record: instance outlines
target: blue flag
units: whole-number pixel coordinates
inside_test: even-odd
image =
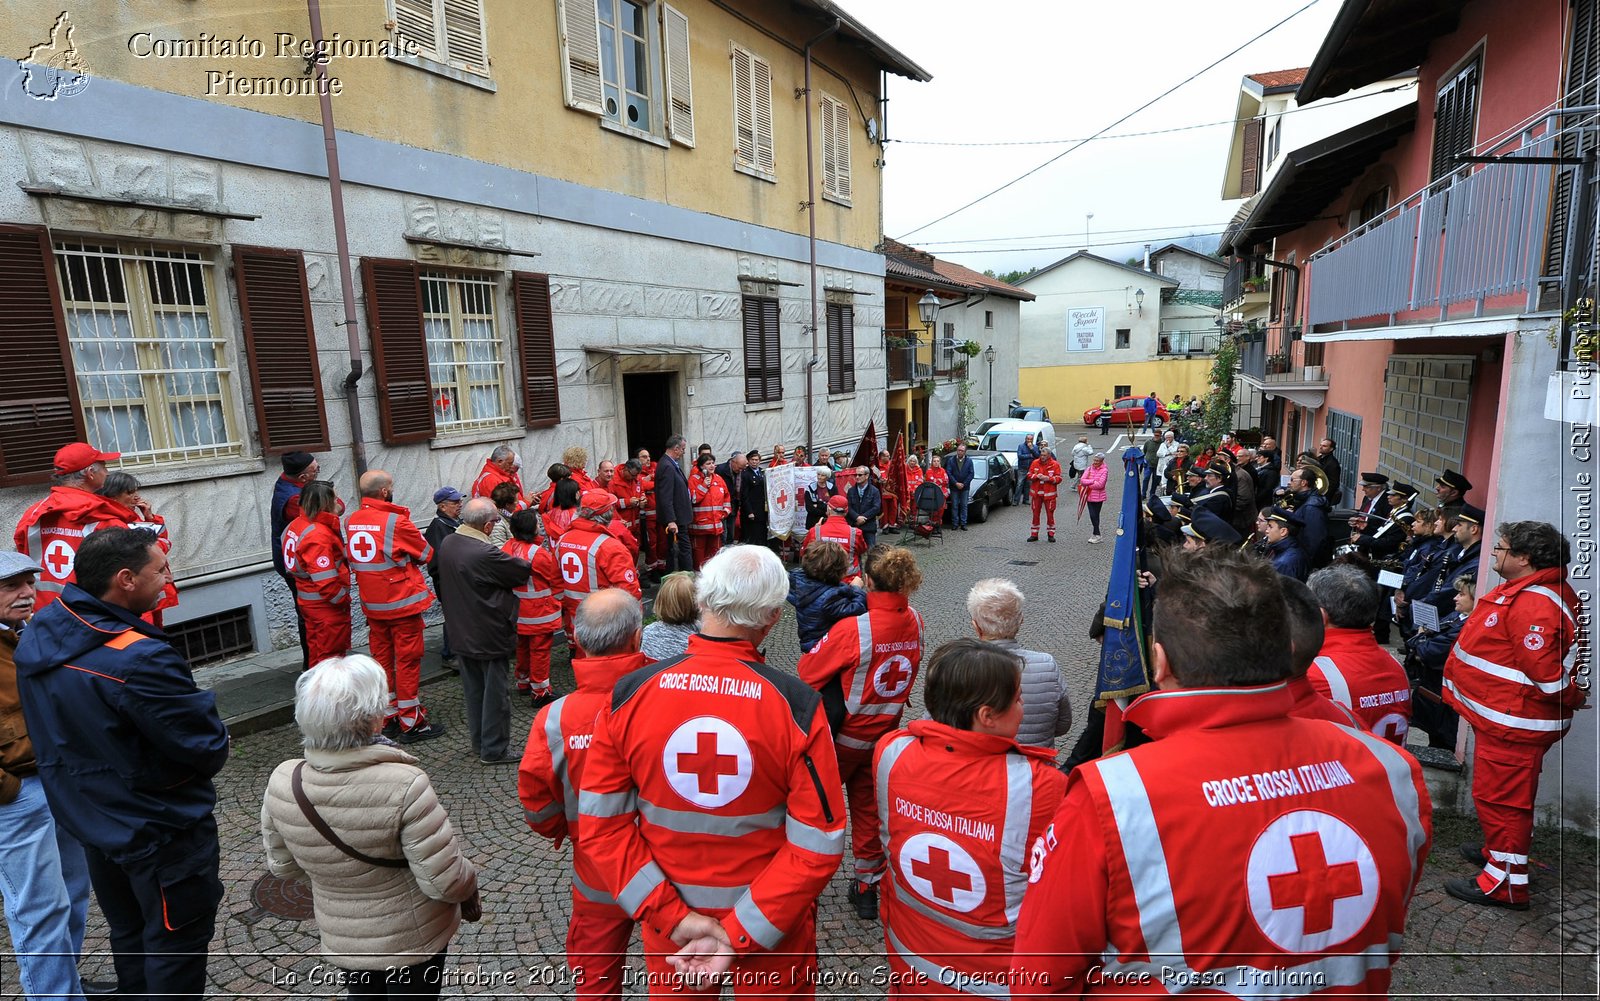
[[[1151,690],[1147,666],[1146,633],[1139,600],[1138,575],[1139,571],[1138,550],[1142,471],[1146,465],[1142,449],[1130,447],[1123,453],[1124,477],[1120,511],[1104,613],[1105,631],[1096,685],[1095,704],[1107,710],[1107,747],[1113,746],[1113,712],[1121,720],[1113,700],[1130,698]],[[1119,744],[1121,728],[1119,724],[1115,729]]]

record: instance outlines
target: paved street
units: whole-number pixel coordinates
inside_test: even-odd
[[[432,714],[452,728],[446,737],[416,748],[481,874],[485,917],[480,925],[465,925],[451,949],[449,996],[569,996],[561,963],[567,907],[567,851],[555,852],[526,829],[516,797],[514,769],[481,767],[467,749],[458,682],[451,678],[423,690]],[[1557,868],[1537,871],[1534,909],[1526,914],[1481,911],[1444,896],[1442,881],[1470,870],[1454,855],[1455,840],[1473,834],[1472,825],[1456,822],[1442,837],[1413,908],[1407,958],[1397,971],[1395,994],[1543,996],[1594,993],[1595,903],[1592,842],[1536,846]],[[1087,546],[1088,522],[1073,523],[1065,494],[1059,544],[1028,544],[1025,512],[1009,508],[992,513],[989,524],[946,534],[944,544],[913,543],[926,583],[913,601],[926,617],[928,650],[970,631],[963,600],[971,583],[983,576],[1008,575],[1029,595],[1022,642],[1054,651],[1068,677],[1079,721],[1093,687],[1095,647],[1086,637],[1090,617],[1101,600],[1111,557],[1115,499],[1107,505],[1106,544]],[[313,922],[280,916],[298,907],[309,913],[309,896],[293,884],[264,883],[258,819],[264,782],[279,761],[298,756],[296,730],[285,726],[240,738],[218,783],[226,899],[222,905],[210,971],[215,992],[227,996],[337,996],[331,988],[318,985],[317,939]],[[818,922],[823,974],[836,979],[820,996],[880,997],[871,976],[881,965],[881,931],[856,919],[843,898],[849,859],[820,903]],[[773,632],[768,661],[791,668],[799,656],[791,615]],[[83,961],[90,978],[110,979],[109,958],[97,957]],[[105,949],[104,925],[94,913],[88,950]],[[15,991],[14,971],[7,965],[0,992]],[[515,729],[526,733],[532,713],[520,709]],[[1563,848],[1583,863],[1560,867]],[[558,659],[557,684],[571,688]]]

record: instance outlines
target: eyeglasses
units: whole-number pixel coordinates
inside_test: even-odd
[[[1491,552],[1503,552],[1510,553],[1513,551],[1507,546],[1496,546],[1492,548]]]

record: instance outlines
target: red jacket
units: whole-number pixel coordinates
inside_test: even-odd
[[[74,486],[54,486],[46,497],[26,510],[15,529],[14,540],[17,551],[26,554],[45,570],[37,581],[36,612],[55,601],[66,584],[75,582],[75,557],[83,538],[101,528],[128,526],[128,509],[110,499]]]
[[[471,497],[490,497],[494,488],[502,483],[509,482],[516,487],[519,500],[523,498],[523,485],[519,474],[515,471],[507,473],[493,464],[492,460],[486,460],[482,470],[471,487]]]
[[[512,590],[518,598],[517,634],[522,635],[539,635],[556,632],[561,628],[561,602],[558,588],[559,574],[551,546],[531,544],[513,538],[502,545],[502,550],[510,555],[530,561],[532,573],[527,583]]]
[[[302,607],[338,610],[349,616],[351,570],[346,557],[346,549],[337,516],[331,512],[324,512],[311,519],[300,514],[287,526],[283,538],[283,558],[285,567],[292,577],[297,601]]]
[[[596,523],[588,519],[578,518],[561,534],[555,545],[555,556],[561,578],[562,602],[567,614],[575,614],[577,606],[589,593],[611,587],[624,589],[637,598],[643,597],[634,562],[625,545]]]
[[[1151,743],[1080,766],[1069,778],[1066,799],[1033,854],[1032,872],[1018,927],[1012,973],[1029,993],[1159,995],[1203,985],[1207,993],[1247,996],[1311,993],[1386,996],[1409,905],[1431,842],[1431,803],[1416,759],[1380,738],[1328,723],[1289,717],[1292,697],[1283,683],[1253,688],[1161,691],[1138,698],[1125,717],[1155,738]]]
[[[865,534],[858,528],[849,524],[848,520],[841,514],[831,513],[808,531],[801,545],[802,556],[807,549],[816,542],[825,541],[835,542],[844,547],[851,560],[850,568],[847,575],[852,576],[860,572],[860,559],[867,549]]]
[[[606,524],[606,531],[614,538],[623,543],[633,558],[638,556],[640,547],[637,537],[620,517],[614,516],[611,521]]]
[[[1010,738],[962,730],[930,720],[917,720],[878,743],[873,765],[878,805],[889,862],[883,898],[886,953],[899,969],[925,970],[930,966],[950,972],[917,983],[915,993],[942,992],[968,977],[997,981],[1002,988],[1011,964],[1016,921],[1028,883],[1029,853],[1062,802],[1067,777],[1054,767],[1054,748],[1023,747]]]
[[[1330,626],[1326,630],[1324,642],[1306,677],[1318,693],[1349,709],[1356,715],[1364,729],[1403,746],[1411,717],[1410,682],[1403,668],[1387,651],[1377,645],[1370,628],[1354,629]]]
[[[723,521],[732,511],[726,484],[721,477],[714,472],[708,477],[702,477],[696,469],[690,475],[688,481],[693,513],[693,522],[688,529],[693,534],[721,534],[723,530]]]
[[[799,678],[829,698],[828,687],[837,684],[836,696],[842,694],[846,718],[834,738],[841,747],[870,752],[880,737],[897,727],[915,682],[921,661],[923,624],[920,614],[909,606],[907,596],[888,592],[868,591],[866,613],[839,621],[811,651],[801,656],[798,666]]]
[[[424,579],[423,570],[432,559],[433,550],[412,522],[408,508],[374,498],[362,498],[358,509],[346,518],[346,552],[355,575],[363,607],[369,619],[399,619],[420,614],[432,605],[434,596]]]
[[[1062,474],[1060,464],[1052,454],[1049,458],[1041,457],[1034,460],[1029,467],[1027,476],[1032,494],[1044,500],[1052,500],[1056,499],[1058,486],[1062,481]]]
[[[619,681],[598,722],[581,780],[580,821],[585,852],[593,859],[604,889],[614,894],[623,910],[666,935],[692,910],[719,916],[737,953],[774,948],[814,916],[814,903],[841,862],[846,815],[837,763],[819,698],[791,675],[763,664],[761,654],[746,641],[690,636],[685,656],[652,665]]]
[[[1503,741],[1548,745],[1560,739],[1570,726],[1572,713],[1585,702],[1586,693],[1575,684],[1579,651],[1574,632],[1581,607],[1573,590],[1566,582],[1564,569],[1557,566],[1505,583],[1481,596],[1459,635],[1444,668],[1444,699],[1477,730]]]
[[[620,473],[614,475],[607,489],[618,499],[616,518],[626,525],[636,539],[639,535],[639,526],[645,504],[650,503],[643,492],[641,478],[636,478],[632,482],[626,481]]]
[[[1318,692],[1306,676],[1288,679],[1285,683],[1294,701],[1290,711],[1291,716],[1304,719],[1323,720],[1358,729],[1366,729],[1353,711]]]
[[[638,652],[605,657],[577,658],[572,661],[578,689],[537,711],[518,771],[518,791],[526,822],[536,832],[552,840],[558,849],[564,836],[572,840],[574,889],[590,902],[615,904],[614,898],[603,889],[604,877],[590,856],[580,835],[579,791],[598,715],[608,707],[614,687],[624,676],[647,665],[644,655]]]
[[[926,478],[940,485],[946,495],[947,501],[950,491],[948,473],[941,464],[936,464],[929,467],[926,474]]]

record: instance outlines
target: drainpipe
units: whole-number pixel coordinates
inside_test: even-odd
[[[806,449],[809,456],[813,449],[813,418],[814,370],[820,360],[818,349],[818,298],[815,171],[813,114],[811,109],[812,79],[812,51],[814,46],[837,32],[843,24],[836,16],[831,25],[804,45],[804,78],[803,91],[796,96],[803,100],[806,129],[807,200],[810,280],[810,326],[812,355],[806,369]]]
[[[363,373],[359,332],[355,311],[355,296],[350,261],[336,135],[325,61],[317,58],[312,65],[317,80],[333,221],[344,311],[343,325],[347,335],[350,369],[342,383],[346,398],[352,437],[351,450],[355,478],[359,478],[368,468],[358,396],[358,383]],[[316,53],[322,53],[324,44],[319,0],[307,0],[311,34]]]

